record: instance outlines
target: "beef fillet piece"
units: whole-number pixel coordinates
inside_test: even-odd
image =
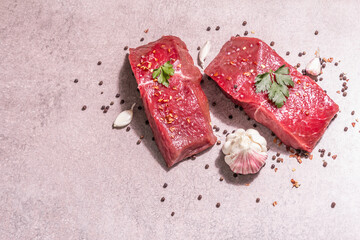
[[[308,76],[304,76],[277,54],[274,50],[261,40],[255,38],[239,37],[232,37],[222,48],[216,57],[205,70],[205,73],[213,79],[227,96],[236,104],[241,105],[249,116],[270,129],[278,136],[283,143],[296,149],[300,149],[311,152],[325,131],[331,120],[339,109],[338,105]],[[281,108],[277,108],[268,98],[267,93],[256,93],[255,83],[254,80],[257,75],[267,72],[271,69],[276,70],[284,64],[289,68],[292,79],[295,85],[289,88],[289,96],[285,104]]]
[[[159,149],[166,162],[169,167],[184,159],[200,152],[212,146],[217,141],[212,131],[208,103],[207,99],[200,86],[202,76],[198,68],[194,66],[193,60],[189,53],[185,44],[180,38],[173,36],[164,36],[158,40],[137,48],[131,48],[129,58],[132,69],[138,84],[138,88],[142,98],[145,111]],[[158,68],[168,61],[170,61],[175,71],[174,75],[169,78],[169,86],[167,87],[153,79],[152,74],[153,70]]]

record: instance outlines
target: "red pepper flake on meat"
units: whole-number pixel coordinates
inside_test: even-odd
[[[244,72],[243,75],[248,76],[252,75],[251,74],[250,72]]]
[[[190,123],[191,122],[189,118],[186,118],[187,122]]]
[[[217,77],[218,75],[218,73],[217,72],[212,76]]]

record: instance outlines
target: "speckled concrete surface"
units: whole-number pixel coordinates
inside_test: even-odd
[[[17,1],[1,0],[0,5],[0,114],[2,120],[0,127],[0,239],[358,239],[360,226],[360,181],[359,136],[360,124],[354,120],[360,118],[359,95],[360,55],[358,14],[360,10],[359,1],[297,1],[293,3],[278,1],[124,1]],[[333,57],[335,61],[324,68],[323,81],[318,82],[339,105],[341,110],[337,118],[330,126],[314,151],[314,160],[304,159],[301,165],[293,158],[289,158],[284,146],[275,145],[269,130],[260,125],[256,127],[267,139],[271,148],[267,164],[258,175],[234,177],[224,162],[218,145],[190,160],[184,161],[168,170],[156,147],[143,110],[136,109],[130,131],[111,129],[112,122],[120,111],[129,108],[133,102],[141,104],[126,56],[125,46],[134,47],[158,39],[161,35],[173,34],[185,41],[193,58],[197,56],[197,47],[210,40],[213,44],[207,63],[217,54],[223,43],[236,34],[246,32],[267,42],[275,41],[275,50],[293,65],[301,62],[301,70],[319,46],[323,57]],[[254,124],[221,93],[213,82],[205,79],[203,88],[210,101],[218,104],[210,109],[213,123],[222,129],[215,135],[224,142],[223,129],[250,128]],[[346,98],[335,92],[342,88],[338,75],[345,71],[349,80]],[[335,161],[330,157],[320,158],[318,148],[323,148],[338,156]],[[275,163],[271,159],[274,152],[281,152],[285,163]],[[116,102],[105,115],[100,109],[102,105],[108,105],[112,101]],[[292,188],[291,177],[300,182],[300,188]],[[144,138],[140,145],[135,144],[142,134]],[[308,53],[302,57],[297,55],[301,50]],[[87,110],[81,111],[82,105],[87,105]],[[221,203],[220,209],[215,207],[217,201]],[[277,172],[269,167],[276,164]],[[323,159],[329,164],[323,168]],[[329,206],[336,201],[335,209]],[[227,118],[229,114],[235,117],[231,120]],[[271,206],[274,201],[279,204],[275,207]],[[249,23],[242,27],[244,19]],[[162,188],[165,181],[169,187]],[[205,31],[209,25],[212,31]],[[114,98],[118,92],[121,98]],[[199,193],[203,199],[197,200]]]

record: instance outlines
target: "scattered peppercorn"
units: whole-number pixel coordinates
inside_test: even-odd
[[[230,120],[231,119],[234,117],[231,115],[228,116]]]
[[[306,51],[304,51],[303,50],[302,55],[306,55]]]
[[[208,169],[209,167],[209,165],[207,163],[205,166],[205,169]]]
[[[107,113],[108,109],[104,109],[103,112],[103,113]]]
[[[216,106],[216,102],[214,102],[213,101],[212,106]]]
[[[164,202],[165,201],[165,197],[162,197],[161,200],[161,202]]]
[[[85,104],[82,108],[82,111],[84,111],[88,108],[87,107]]]
[[[196,198],[200,201],[202,199],[202,195],[198,195],[198,198]]]
[[[195,160],[196,158],[196,156],[194,154],[192,157],[191,155],[191,160]]]
[[[146,119],[145,124],[148,125],[149,123],[148,119],[147,121]]]
[[[225,134],[229,131],[225,130],[224,129],[223,134]]]
[[[317,35],[319,35],[317,34],[319,33],[317,29],[314,34]]]
[[[101,81],[97,84],[101,86],[103,83],[103,81]]]
[[[125,46],[124,49],[125,51],[128,50],[128,46]]]
[[[75,78],[74,83],[78,83],[78,79],[76,79]]]
[[[276,155],[278,158],[280,156],[280,152],[277,152]]]
[[[212,29],[209,27],[207,27],[206,31],[210,31]]]
[[[217,26],[215,29],[217,32],[220,28],[220,26]]]
[[[347,92],[344,92],[343,95],[345,98],[347,96]]]
[[[336,203],[334,202],[331,203],[331,208],[334,208],[336,205]]]
[[[275,167],[275,165],[273,163],[271,166],[271,169],[274,169]]]
[[[243,21],[242,25],[245,26],[246,26],[247,22],[248,21]]]
[[[319,81],[322,81],[324,79],[321,77],[320,76]]]
[[[118,95],[117,93],[115,97],[117,98],[121,97],[120,96],[119,92]]]
[[[141,134],[140,139],[144,139],[144,136],[142,135]]]
[[[257,124],[254,123],[253,126],[255,129],[257,126]]]
[[[115,103],[112,101],[111,100],[110,105],[113,105]]]
[[[124,104],[125,101],[122,99],[120,102],[120,104]]]
[[[270,46],[274,46],[275,42],[273,41],[271,41],[270,44]]]
[[[247,36],[248,35],[248,31],[245,31],[244,34],[244,36]]]
[[[222,181],[224,180],[223,177],[220,177],[219,180]]]
[[[103,94],[103,91],[100,93]]]
[[[111,106],[106,106],[105,108],[107,111],[110,107]]]
[[[217,203],[216,206],[216,208],[219,208],[220,207],[220,203]]]
[[[355,113],[355,111],[353,111],[352,110],[351,115],[354,115]]]
[[[325,68],[326,66],[326,64],[324,62],[322,65],[322,68]]]
[[[142,106],[138,106],[138,110],[142,110]]]
[[[337,66],[338,66],[338,62],[335,62],[334,65]]]
[[[163,188],[165,188],[169,185],[167,183],[164,183]]]
[[[126,130],[128,133],[130,131],[130,127],[127,127]]]
[[[256,198],[256,203],[259,203],[260,202],[260,198]]]
[[[219,145],[221,144],[221,141],[219,140],[218,139],[216,144]]]
[[[234,173],[233,176],[235,178],[239,175],[236,173]]]
[[[272,157],[272,160],[275,160],[276,158],[276,156],[274,154]]]
[[[141,42],[144,41],[144,38],[141,38],[140,40]]]
[[[302,55],[301,51],[300,53],[299,51],[298,56],[301,57]]]
[[[291,54],[290,53],[288,50],[286,53],[287,56]]]
[[[98,61],[97,65],[101,65],[103,63],[100,61]]]
[[[152,141],[155,141],[155,139],[156,138],[152,137]]]
[[[171,216],[174,216],[175,214],[175,212],[173,212],[172,211]]]
[[[345,133],[348,129],[348,127],[345,127],[344,129]]]
[[[105,108],[104,104],[101,108],[101,110],[104,110]]]
[[[136,144],[139,145],[141,142],[141,140],[138,140]]]

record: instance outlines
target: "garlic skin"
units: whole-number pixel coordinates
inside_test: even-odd
[[[320,52],[319,48],[316,52],[316,56],[306,65],[306,69],[305,67],[307,73],[314,76],[317,76],[321,74],[321,66],[319,52]]]
[[[204,65],[203,67],[206,58],[211,48],[211,46],[210,41],[207,41],[201,49],[199,53],[199,59],[201,68],[204,68]]]
[[[248,174],[254,174],[258,172],[265,163],[267,156],[267,143],[264,137],[261,136],[257,130],[251,129],[246,130],[242,129],[238,129],[233,133],[228,135],[224,144],[222,150],[225,155],[225,161],[230,167],[233,172],[245,175]]]
[[[132,121],[133,115],[133,109],[136,104],[137,103],[134,103],[131,108],[131,109],[123,111],[118,115],[113,124],[114,129],[115,128],[119,128],[127,126]]]

